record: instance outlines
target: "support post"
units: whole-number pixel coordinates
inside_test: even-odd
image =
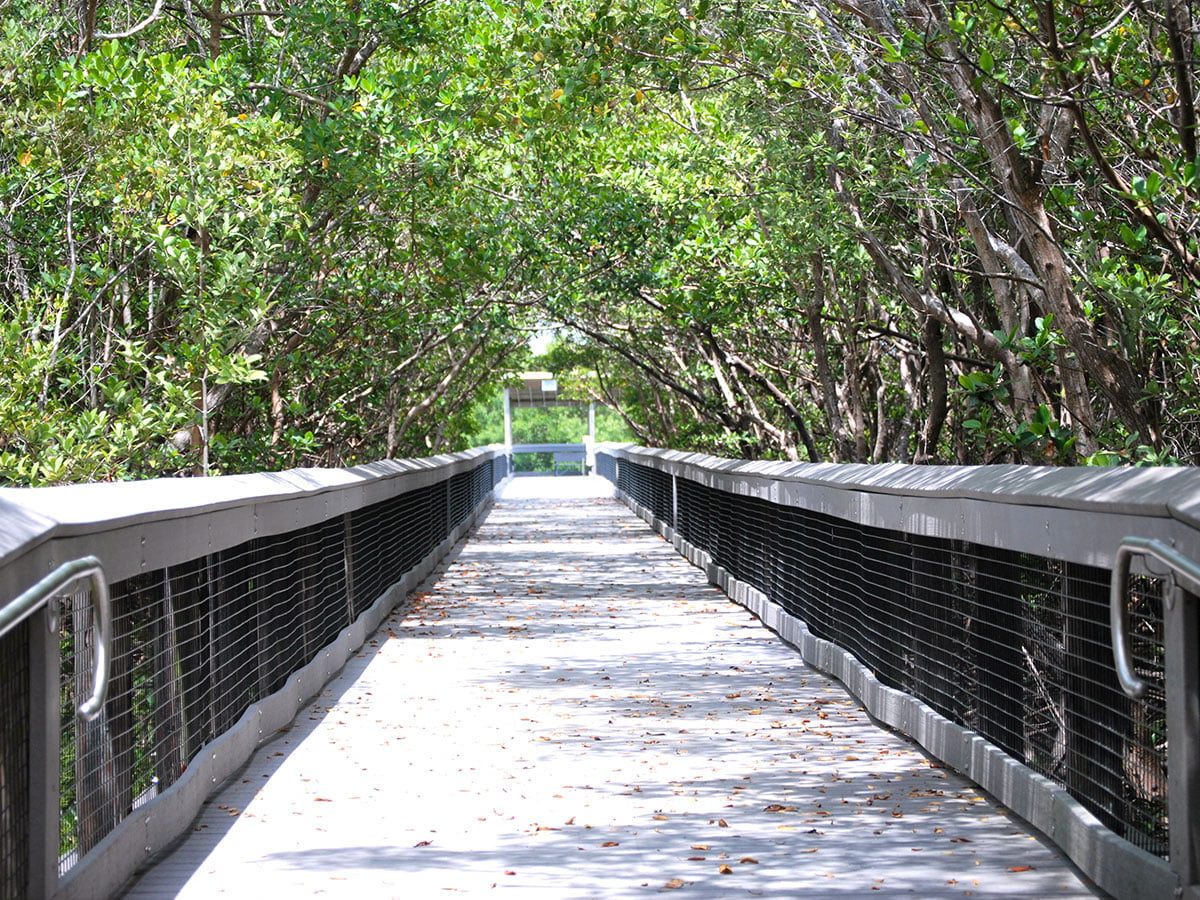
[[[678,484],[676,474],[671,474],[671,527],[678,532],[679,526],[679,518],[678,511],[679,507],[678,498]]]
[[[28,895],[31,900],[40,900],[53,896],[57,889],[60,830],[59,819],[61,708],[59,633],[57,627],[51,630],[51,609],[46,605],[29,620],[30,652],[30,708],[29,781],[30,817],[29,828]],[[56,597],[51,603],[60,603]]]
[[[505,388],[503,394],[504,437],[504,442],[506,453],[511,457],[513,443],[511,398],[510,389]]]
[[[1170,860],[1180,879],[1182,896],[1190,899],[1200,896],[1200,761],[1200,660],[1200,650],[1196,642],[1200,635],[1200,598],[1188,594],[1181,585],[1168,582],[1165,593],[1164,627],[1165,639],[1167,730],[1169,745],[1167,797],[1170,828]]]

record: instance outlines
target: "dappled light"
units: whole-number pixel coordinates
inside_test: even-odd
[[[273,892],[373,896],[426,896],[506,890],[519,896],[632,897],[680,890],[684,896],[1090,896],[1095,892],[1049,845],[969,782],[932,761],[909,742],[879,727],[837,682],[813,670],[613,500],[599,479],[513,479],[487,521],[443,570],[393,614],[338,678],[205,809],[183,844],[134,886],[128,897],[205,897],[258,884]]]

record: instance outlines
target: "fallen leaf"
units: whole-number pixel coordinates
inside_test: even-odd
[[[687,858],[688,861],[705,861],[707,857],[701,856],[692,856]]]
[[[771,804],[763,808],[765,812],[775,813],[780,812],[788,812],[795,811],[797,807],[778,804]]]
[[[606,841],[599,846],[604,847],[614,847],[619,846],[619,842],[613,841]]]
[[[722,828],[728,828],[729,826],[728,822],[723,818],[718,820],[718,826]]]
[[[733,873],[733,869],[728,864],[723,864],[719,866],[718,872],[724,875]]]
[[[686,884],[682,879],[674,878],[665,883],[662,889],[671,890],[677,889],[682,887]]]
[[[971,839],[964,837],[954,837],[949,840],[955,843],[967,843],[971,842]]]
[[[427,840],[423,840],[412,846],[419,848],[420,847],[426,847],[431,845],[433,841]]]
[[[1015,866],[1009,867],[1008,871],[1013,872],[1023,872],[1030,871],[1034,869],[1034,867],[1030,865],[1019,865]]]
[[[754,858],[749,856],[745,856],[738,861],[742,864],[758,864],[758,860]]]
[[[660,814],[656,814],[651,817],[655,820],[660,821],[668,821],[668,816]]]
[[[710,845],[704,844],[697,844],[693,845],[692,844],[690,849],[702,851],[706,851],[710,849]]]

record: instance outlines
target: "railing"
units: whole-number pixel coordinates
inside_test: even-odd
[[[61,565],[0,610],[0,639],[65,592],[66,588],[83,578],[89,578],[96,637],[94,642],[95,664],[92,676],[92,694],[77,708],[77,715],[85,721],[92,721],[102,712],[108,689],[111,654],[111,604],[108,584],[100,561],[94,557],[88,556]],[[59,609],[53,608],[46,619],[50,633],[56,633],[59,626]]]
[[[877,718],[916,738],[933,754],[963,772],[1052,838],[1084,872],[1117,897],[1198,897],[1200,806],[1198,770],[1200,633],[1194,560],[1200,557],[1200,472],[1185,469],[1111,470],[1002,466],[981,468],[754,463],[612,445],[597,450],[597,473],[615,483],[619,495],[722,587],[798,648],[807,661],[841,679]],[[1114,659],[1115,649],[1142,693],[1137,699],[1125,694]]]
[[[299,470],[270,474],[0,491],[0,603],[17,596],[26,615],[14,618],[0,642],[0,898],[110,897],[146,859],[185,831],[207,795],[242,765],[257,744],[286,724],[473,522],[509,469],[502,450],[486,449],[423,460],[385,462],[343,470]],[[25,602],[20,596],[62,561],[85,554],[101,559],[111,584],[111,668],[108,694],[91,722],[72,715],[79,699],[90,695],[105,641],[103,615],[94,614],[90,590],[75,590],[62,605]],[[50,594],[68,586],[58,580]]]

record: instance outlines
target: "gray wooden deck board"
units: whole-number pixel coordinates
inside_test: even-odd
[[[615,501],[594,498],[596,481],[577,478],[516,480],[475,537],[408,609],[396,613],[288,731],[260,749],[251,763],[202,813],[188,838],[130,888],[128,898],[286,897],[419,898],[502,891],[517,898],[638,897],[660,893],[715,897],[919,897],[1092,896],[1095,892],[1052,847],[968,782],[932,763],[912,743],[875,726],[838,684],[814,671]],[[535,499],[546,493],[578,499]]]

